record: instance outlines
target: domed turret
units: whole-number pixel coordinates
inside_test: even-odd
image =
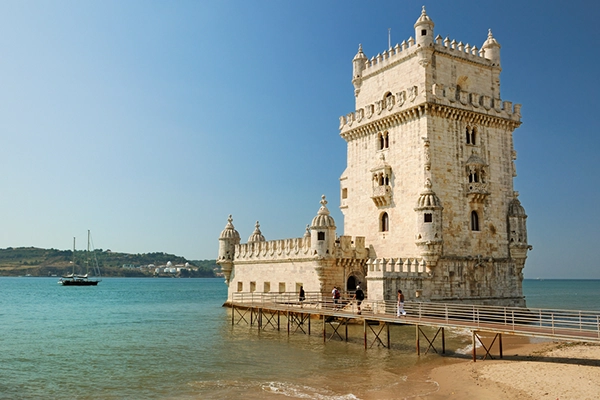
[[[509,235],[509,240],[510,246],[527,246],[527,235],[526,222],[527,216],[523,207],[518,199],[518,192],[514,192],[514,197],[509,204],[508,209]]]
[[[256,221],[255,229],[253,233],[251,235],[248,240],[248,243],[259,242],[263,242],[266,240],[265,239],[261,232],[259,227],[260,227],[259,221]]]
[[[233,266],[233,261],[235,254],[235,246],[240,243],[240,235],[234,227],[232,223],[232,216],[229,215],[227,224],[225,228],[221,233],[219,240],[219,252],[217,262],[221,267],[226,279],[228,285]]]
[[[353,59],[352,63],[353,65],[353,73],[352,82],[354,86],[355,90],[355,96],[358,96],[362,82],[362,74],[366,66],[367,58],[363,52],[361,43],[359,46],[358,52]]]
[[[426,13],[425,6],[422,7],[422,12],[420,16],[414,26],[415,30],[416,46],[427,47],[432,46],[434,37],[433,34],[434,23],[433,22]]]
[[[500,66],[500,49],[501,47],[494,37],[493,37],[491,29],[489,29],[487,39],[482,46],[482,50],[484,50],[484,57],[492,61],[496,66]]]
[[[317,214],[313,219],[310,227],[311,247],[313,254],[322,257],[333,256],[335,241],[335,222],[326,206],[327,202],[323,194],[321,201],[321,206]]]

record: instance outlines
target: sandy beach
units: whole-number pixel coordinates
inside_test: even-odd
[[[499,359],[496,346],[492,352],[494,359],[478,360],[474,362],[470,359],[456,359],[456,362],[433,369],[430,373],[430,381],[438,386],[436,391],[427,395],[413,398],[433,400],[452,398],[457,399],[484,399],[489,400],[504,399],[552,399],[569,400],[600,399],[600,346],[580,343],[558,342],[523,343],[523,338],[510,338],[504,341],[503,359]]]

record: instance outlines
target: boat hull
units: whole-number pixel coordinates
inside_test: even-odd
[[[96,286],[99,282],[100,281],[80,280],[64,280],[60,279],[58,283],[64,286]]]

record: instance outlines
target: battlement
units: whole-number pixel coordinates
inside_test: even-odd
[[[287,260],[291,258],[312,258],[311,245],[311,238],[298,238],[278,240],[255,242],[235,245],[235,261],[254,261],[263,260],[267,261],[282,260]]]
[[[412,36],[409,39],[402,42],[370,58],[365,60],[365,64],[362,77],[364,79],[405,60],[415,55],[416,52],[422,48],[419,44],[418,46]],[[495,64],[489,59],[485,57],[485,49],[479,49],[477,46],[451,40],[447,36],[444,40],[439,34],[435,39],[433,46],[433,50],[452,56],[458,57],[464,60],[481,64],[491,67]]]
[[[394,119],[411,119],[422,112],[426,112],[429,107],[416,107],[424,102],[418,101],[419,97],[426,97],[419,92],[418,86],[414,86],[388,96],[384,99],[380,100],[340,117],[340,123],[339,128],[343,137],[350,130],[385,118],[394,116]],[[468,111],[480,113],[493,117],[511,120],[520,123],[521,113],[521,104],[515,104],[511,102],[476,93],[460,90],[455,86],[446,87],[442,84],[434,83],[425,100],[429,103],[444,105]]]
[[[313,258],[316,256],[311,246],[311,238],[302,237],[304,238],[297,238],[278,240],[254,242],[235,245],[235,262],[244,261],[280,261],[292,259]],[[353,238],[350,236],[342,236],[335,242],[335,250],[331,258],[366,258],[368,255],[368,250],[365,246],[365,237],[359,237]]]
[[[342,236],[336,241],[335,248],[335,254],[336,258],[355,259],[362,259],[368,257],[368,250],[365,245],[365,237],[356,237],[353,241],[351,236]]]

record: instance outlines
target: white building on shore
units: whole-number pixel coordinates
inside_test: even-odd
[[[414,25],[414,36],[368,59],[360,45],[352,61],[355,110],[340,118],[340,135],[347,143],[347,165],[340,179],[341,210],[344,216],[342,236],[336,236],[337,225],[330,215],[324,196],[318,212],[302,238],[266,241],[257,223],[254,232],[243,245],[230,217],[221,235],[218,259],[229,287],[229,301],[234,292],[297,292],[302,285],[307,292],[330,293],[333,285],[351,292],[360,281],[372,300],[393,300],[398,289],[402,289],[408,300],[455,302],[523,306],[522,273],[530,246],[527,241],[526,214],[513,187],[516,153],[513,146],[513,132],[521,123],[521,106],[500,97],[500,46],[490,30],[480,48],[455,40],[434,35],[434,24],[424,9]]]

